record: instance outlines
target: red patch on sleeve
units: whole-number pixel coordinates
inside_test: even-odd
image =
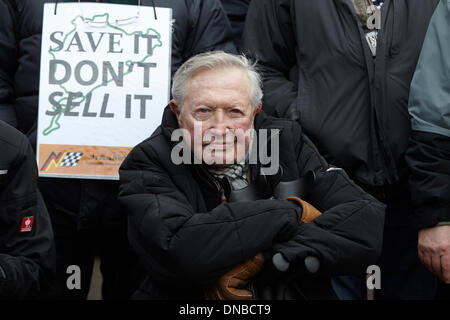
[[[21,233],[24,232],[30,232],[32,229],[34,217],[32,216],[28,217],[24,217],[22,220],[20,231]]]

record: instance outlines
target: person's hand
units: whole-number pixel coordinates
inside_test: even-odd
[[[418,255],[423,264],[434,274],[447,284],[450,283],[450,226],[435,226],[435,227],[420,229],[418,236]]]
[[[205,298],[208,300],[252,300],[254,297],[253,292],[248,289],[248,282],[261,270],[264,260],[263,254],[258,254],[251,259],[236,267],[229,271],[221,277],[214,283],[205,289]]]

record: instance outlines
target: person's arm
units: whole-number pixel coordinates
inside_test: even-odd
[[[408,110],[411,117],[412,130],[410,142],[406,155],[406,159],[411,171],[409,180],[413,203],[412,224],[419,229],[418,240],[418,249],[419,257],[424,265],[443,281],[450,283],[450,145],[450,106],[448,102],[450,98],[450,59],[448,53],[450,49],[450,0],[441,0],[431,20],[418,63],[411,85]]]
[[[1,1],[0,4],[0,119],[12,126],[17,128],[17,122],[14,104],[15,95],[14,92],[14,76],[17,64],[17,51],[15,25],[15,13],[11,4],[9,1]]]
[[[413,224],[417,229],[432,227],[444,222],[450,222],[450,137],[429,132],[414,131],[414,129],[411,134],[410,143],[406,154],[406,158],[411,171],[409,179],[410,188],[412,197],[413,211],[411,215]]]
[[[16,32],[17,38],[17,68],[14,75],[15,107],[18,125],[18,129],[27,136],[35,150],[38,112],[38,103],[40,72],[41,44],[42,32],[43,4],[49,0],[21,0],[19,1],[11,1],[16,4],[17,16],[17,28]]]
[[[365,273],[368,265],[375,264],[381,252],[384,220],[384,205],[358,187],[349,178],[344,170],[332,167],[322,158],[310,140],[301,133],[299,126],[295,124],[293,134],[301,137],[301,142],[297,143],[298,169],[301,176],[312,169],[317,177],[313,188],[305,200],[319,210],[322,214],[309,223],[301,224],[294,239],[284,243],[274,245],[274,251],[282,253],[288,262],[292,264],[291,268],[304,267],[304,261],[307,256],[316,256],[320,262],[319,273],[330,275],[355,274]]]
[[[263,106],[264,111],[268,114],[297,120],[299,117],[297,102],[297,79],[291,80],[290,73],[296,74],[296,53],[295,51],[296,43],[294,30],[291,13],[294,1],[288,0],[259,0],[251,2],[248,11],[241,44],[243,52],[256,61],[258,65],[258,69],[262,75],[264,91]]]
[[[423,47],[411,85],[408,110],[411,117],[412,130],[410,144],[406,154],[406,159],[411,169],[410,184],[414,208],[413,217],[414,226],[420,228],[433,226],[442,221],[450,221],[450,153],[449,148],[450,142],[450,87],[449,83],[450,71],[450,58],[448,54],[450,47],[450,6],[448,0],[442,0],[436,9],[427,32]]]
[[[23,133],[27,135],[34,148],[35,147],[38,106],[38,99],[40,66],[41,38],[43,9],[43,5],[46,0],[22,0],[18,1],[4,0],[0,2],[0,119],[15,127]]]
[[[184,194],[185,190],[181,190],[175,185],[162,164],[157,162],[158,156],[149,143],[145,143],[134,149],[122,165],[120,172],[121,187],[119,197],[128,214],[130,243],[154,279],[167,283],[206,284],[210,283],[232,268],[271,246],[276,241],[286,241],[296,232],[301,214],[297,205],[285,200],[263,200],[251,202],[229,203],[220,204],[210,212],[196,212]],[[192,186],[185,186],[193,191],[200,192],[193,177],[186,176],[186,181],[191,181]]]
[[[55,260],[52,227],[45,205],[37,187],[37,171],[35,157],[31,147],[25,136],[21,135],[21,139],[17,149],[4,147],[11,142],[10,137],[0,137],[2,145],[1,166],[5,165],[4,159],[13,152],[16,156],[9,161],[10,166],[0,168],[2,171],[0,193],[0,299],[13,299],[34,298],[53,281]],[[30,221],[27,226],[26,220]]]

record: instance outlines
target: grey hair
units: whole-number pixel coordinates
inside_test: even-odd
[[[222,67],[236,67],[247,71],[248,76],[250,83],[250,100],[253,107],[255,110],[257,108],[262,99],[263,95],[261,87],[262,83],[261,77],[256,70],[255,63],[251,63],[249,59],[243,55],[237,55],[226,53],[222,51],[212,51],[195,55],[185,62],[175,73],[172,86],[172,94],[173,98],[181,109],[186,95],[186,85],[188,80],[201,69],[216,69]]]

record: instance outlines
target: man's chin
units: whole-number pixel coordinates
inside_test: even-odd
[[[231,165],[236,163],[236,158],[234,154],[234,152],[230,153],[226,153],[218,152],[216,151],[214,155],[211,155],[203,156],[203,161],[209,165],[220,167],[221,166],[226,166]]]
[[[225,167],[234,164],[238,163],[237,162],[235,159],[231,160],[220,159],[212,158],[214,159],[208,158],[203,158],[203,162],[211,166],[218,167]]]
[[[203,157],[203,162],[209,165],[216,167],[223,167],[239,163],[242,161],[243,157],[238,158],[233,155],[234,156],[226,157]]]

